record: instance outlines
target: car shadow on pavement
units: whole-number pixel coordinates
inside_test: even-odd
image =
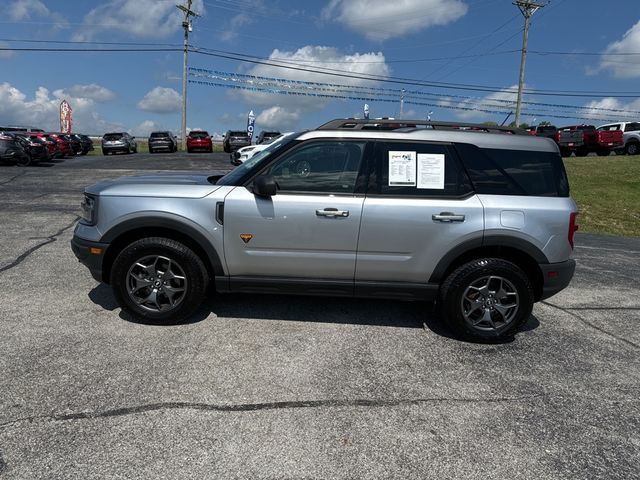
[[[425,302],[407,302],[388,300],[286,295],[246,294],[226,294],[215,296],[205,302],[204,307],[217,316],[223,318],[233,318],[290,321],[307,321],[323,323],[383,326],[406,328],[423,328],[424,318],[430,307]]]
[[[427,329],[440,336],[453,339],[455,338],[446,327],[440,316],[428,302],[407,302],[392,300],[286,295],[246,294],[212,294],[197,312],[181,324],[191,324],[200,322],[214,315],[219,318],[228,318],[273,321],[290,321],[379,326],[405,328]],[[89,299],[95,304],[110,312],[119,308],[111,288],[104,284],[99,284],[88,293]],[[520,332],[535,330],[540,324],[537,318],[532,314]],[[133,323],[143,323],[127,313],[120,311],[119,315],[123,320]],[[481,343],[512,343],[514,337],[496,341],[485,341]]]

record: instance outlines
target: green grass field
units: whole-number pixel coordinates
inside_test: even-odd
[[[568,174],[572,196],[578,204],[580,211],[578,223],[582,232],[610,234],[628,236],[640,236],[640,156],[612,156],[604,157],[591,156],[581,158],[573,157],[564,159],[565,166]]]

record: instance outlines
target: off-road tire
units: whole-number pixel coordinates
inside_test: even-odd
[[[532,285],[525,273],[516,265],[508,261],[496,258],[484,258],[471,261],[459,267],[449,275],[441,286],[440,293],[440,308],[444,321],[449,328],[457,337],[469,340],[487,341],[509,339],[529,319],[534,301],[534,294]],[[473,285],[478,283],[482,284],[485,278],[495,278],[505,279],[509,287],[507,291],[513,289],[517,297],[517,306],[511,314],[509,321],[492,329],[473,326],[471,321],[465,317],[465,307],[470,304],[464,292],[473,292]],[[485,311],[483,306],[480,310]]]
[[[190,249],[181,243],[174,240],[160,237],[150,237],[133,242],[122,250],[117,256],[113,264],[110,281],[118,304],[125,310],[144,323],[159,324],[175,324],[193,315],[201,304],[205,297],[209,280],[206,268],[201,259]],[[149,278],[143,279],[138,266],[155,257],[160,258],[166,267],[166,258],[174,263],[172,269],[165,269],[163,276],[161,269],[155,270],[157,263],[153,264],[154,273],[150,277],[157,280],[159,290],[153,298],[162,299],[162,280],[169,278],[169,272],[180,272],[184,278],[183,293],[176,300],[175,306],[169,306],[164,310],[147,307],[133,299],[140,299],[153,289],[156,284],[141,288],[139,281],[149,282]],[[156,300],[156,306],[161,307],[160,303],[167,303],[169,296],[164,294],[165,301]],[[132,282],[140,289],[134,292],[131,288]]]

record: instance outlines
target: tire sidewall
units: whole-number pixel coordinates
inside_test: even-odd
[[[522,270],[513,263],[499,259],[490,258],[472,261],[455,270],[446,280],[441,291],[442,311],[445,321],[458,336],[468,339],[482,340],[503,339],[511,337],[528,319],[531,314],[534,300],[534,293],[530,282]],[[469,325],[465,319],[461,310],[462,297],[467,287],[477,280],[490,275],[503,277],[513,284],[518,294],[518,311],[510,323],[493,331],[478,330]]]
[[[199,257],[183,244],[173,240],[162,238],[149,238],[136,241],[123,249],[115,259],[111,274],[111,283],[117,300],[120,306],[144,323],[161,324],[167,324],[178,323],[191,315],[198,309],[204,298],[208,281],[206,269]],[[127,293],[127,275],[133,263],[149,255],[158,255],[166,257],[177,263],[184,271],[187,281],[187,287],[185,295],[181,302],[176,308],[166,312],[155,312],[143,309],[134,302]]]

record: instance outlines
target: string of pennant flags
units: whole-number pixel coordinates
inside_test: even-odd
[[[294,80],[272,77],[228,72],[190,67],[189,76],[197,80],[190,79],[189,82],[195,84],[278,95],[306,96],[320,98],[389,103],[396,103],[402,94],[404,104],[462,111],[469,111],[501,115],[508,115],[515,106],[515,101],[506,99],[493,99],[451,94],[442,94],[420,91],[356,85],[344,85],[332,83],[302,80]],[[633,119],[631,115],[640,113],[622,109],[580,106],[532,102],[522,102],[531,107],[524,114],[528,116],[536,116],[563,119],[595,120],[600,121],[619,120],[623,117]],[[537,107],[546,107],[551,110],[533,111]]]

